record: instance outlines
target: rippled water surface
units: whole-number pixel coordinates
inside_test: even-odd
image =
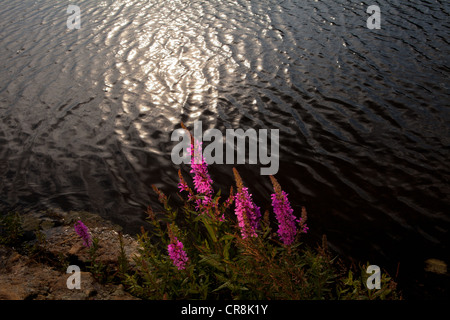
[[[67,29],[67,3],[63,1],[4,0],[0,4],[0,205],[3,210],[56,208],[93,211],[120,224],[131,233],[144,222],[143,208],[156,201],[150,186],[155,183],[169,193],[176,191],[177,167],[172,163],[170,134],[183,123],[192,128],[194,120],[201,120],[204,128],[280,129],[280,169],[277,177],[297,211],[303,204],[308,208],[310,232],[308,241],[315,242],[325,233],[331,245],[341,256],[365,259],[395,272],[398,265],[406,286],[420,288],[424,258],[437,258],[449,262],[449,156],[450,152],[449,75],[450,5],[448,1],[385,1],[381,3],[381,30],[368,30],[366,8],[373,2],[334,0],[315,1],[237,0],[233,1],[145,0],[93,0],[75,1],[81,9],[81,29]],[[269,206],[270,182],[266,176],[259,176],[259,166],[247,165],[238,167],[262,208]],[[233,183],[231,165],[214,165],[209,168],[218,188],[226,188]]]

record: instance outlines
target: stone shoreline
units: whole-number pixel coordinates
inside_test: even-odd
[[[24,234],[19,245],[15,247],[0,245],[0,300],[140,300],[126,291],[123,285],[117,281],[101,283],[88,271],[89,259],[89,249],[83,245],[83,241],[76,233],[73,226],[76,221],[81,220],[89,229],[92,236],[99,239],[98,256],[96,260],[107,268],[109,276],[117,272],[120,249],[119,233],[123,228],[102,218],[98,215],[87,212],[73,211],[66,212],[60,211],[43,211],[41,212],[31,212],[21,215]],[[448,283],[448,271],[446,262],[436,259],[426,259],[425,264],[426,277],[436,280],[432,283]],[[127,234],[122,234],[124,252],[130,267],[134,267],[134,259],[139,253],[139,246],[135,238]],[[71,275],[66,272],[69,265],[78,265],[81,270],[81,289],[67,289],[67,280]],[[42,234],[44,241],[40,241],[36,235],[36,229]],[[33,247],[39,250],[29,250]]]
[[[82,241],[75,232],[73,226],[74,222],[80,219],[88,226],[93,237],[97,237],[99,241],[98,257],[96,261],[101,263],[113,272],[117,269],[117,264],[120,250],[119,235],[120,227],[102,219],[98,215],[82,212],[42,212],[23,215],[24,243],[29,246],[38,246],[38,250],[32,253],[28,250],[0,245],[0,300],[27,300],[31,299],[42,300],[136,300],[137,298],[127,293],[121,284],[107,283],[103,284],[96,280],[92,274],[85,269],[89,257],[88,248],[84,247]],[[72,275],[66,273],[68,265],[78,265],[81,270],[81,289],[67,289],[67,279]],[[124,233],[123,238],[125,252],[128,262],[132,264],[134,256],[138,254],[138,245],[135,239]],[[36,230],[41,230],[46,240],[38,244],[38,240],[34,235]]]

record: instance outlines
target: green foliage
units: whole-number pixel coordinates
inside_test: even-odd
[[[92,240],[92,244],[89,248],[89,257],[88,261],[87,268],[98,282],[102,283],[110,282],[110,277],[111,271],[101,262],[97,261],[98,256],[99,242],[98,238],[94,237]]]
[[[16,213],[10,213],[0,218],[0,244],[3,244],[13,246],[19,244],[22,236],[24,232],[22,226],[22,219],[19,213],[15,212]]]
[[[45,234],[42,231],[38,226],[34,231],[35,236],[36,240],[33,245],[31,245],[25,244],[28,250],[27,250],[29,255],[39,261],[44,260],[45,260],[47,246],[47,242]]]
[[[157,214],[149,206],[148,219],[152,227],[150,231],[143,230],[137,238],[140,246],[139,255],[134,259],[135,265],[124,274],[124,283],[132,294],[145,299],[343,299],[395,299],[399,298],[395,291],[395,283],[383,273],[380,290],[368,290],[365,286],[366,281],[365,270],[361,269],[361,276],[356,279],[350,270],[344,274],[328,250],[325,238],[322,245],[315,250],[307,247],[301,243],[298,235],[295,243],[290,246],[284,246],[272,229],[267,212],[255,237],[242,238],[233,212],[229,211],[229,201],[221,202],[220,191],[211,199],[217,206],[196,209],[195,200],[203,196],[197,194],[186,199],[179,197],[185,202],[176,209],[169,204],[169,198],[158,189],[154,188],[165,211]],[[173,236],[177,237],[184,245],[189,261],[184,270],[178,270],[169,257],[167,248]]]
[[[126,278],[125,274],[126,275],[129,269],[129,265],[125,252],[123,237],[122,232],[118,233],[119,238],[120,250],[118,260],[118,273],[117,271],[118,277],[122,280]]]
[[[368,289],[366,286],[368,275],[366,271],[369,264],[364,266],[359,266],[360,271],[356,275],[349,269],[347,276],[341,279],[337,287],[337,295],[339,299],[358,300],[372,300],[379,299],[384,300],[388,299],[393,300],[402,299],[396,288],[396,284],[385,272],[381,274],[381,289]]]

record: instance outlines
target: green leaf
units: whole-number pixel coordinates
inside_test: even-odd
[[[202,221],[205,226],[207,230],[209,235],[210,235],[212,241],[215,243],[217,242],[217,238],[214,231],[212,227],[206,220],[206,218],[203,218]],[[203,215],[202,217],[204,217]]]
[[[220,256],[217,254],[212,254],[207,256],[201,255],[200,256],[202,259],[198,262],[201,263],[205,263],[213,267],[222,272],[225,272],[225,268],[220,262]]]
[[[226,288],[230,289],[231,283],[232,282],[228,281],[224,283],[217,288],[212,291],[212,292],[216,292],[225,288]]]
[[[232,240],[235,239],[235,235],[231,234],[227,234],[223,236],[219,239],[222,241]]]
[[[230,239],[225,245],[223,251],[223,253],[225,260],[229,260],[229,250],[232,242]]]

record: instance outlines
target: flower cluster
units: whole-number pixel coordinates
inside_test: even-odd
[[[277,231],[280,238],[284,245],[289,246],[294,242],[297,231],[296,222],[296,218],[293,213],[291,206],[287,197],[289,195],[282,190],[280,194],[275,193],[271,195],[272,200],[272,204],[277,221],[279,226]]]
[[[248,191],[248,188],[244,187],[242,180],[237,170],[234,167],[233,170],[234,174],[238,191],[235,197],[235,213],[237,217],[239,226],[241,230],[241,234],[244,239],[248,237],[257,237],[256,231],[259,227],[259,223],[261,218],[260,208],[253,203],[252,196]]]
[[[180,181],[178,185],[178,187],[180,191],[180,192],[185,191],[189,192],[189,187],[185,181],[180,179]]]
[[[190,146],[187,151],[191,156],[191,169],[190,171],[193,175],[194,188],[197,193],[201,195],[200,197],[196,197],[183,178],[179,170],[179,175],[180,181],[178,185],[179,190],[188,192],[188,199],[191,200],[195,199],[196,207],[197,211],[207,212],[211,208],[216,206],[212,198],[212,195],[214,191],[212,187],[213,181],[208,173],[207,164],[202,155],[202,144],[195,140]]]
[[[92,245],[92,239],[88,229],[87,226],[85,226],[81,220],[80,220],[76,222],[74,226],[75,230],[76,233],[81,237],[83,241],[83,245],[87,247],[91,247]]]
[[[288,246],[292,244],[294,241],[298,231],[297,229],[296,222],[298,222],[300,227],[300,233],[307,233],[308,229],[309,229],[306,225],[307,216],[306,213],[306,209],[302,206],[302,211],[301,218],[297,219],[293,213],[293,210],[288,199],[288,194],[282,190],[277,180],[272,176],[270,176],[273,186],[275,192],[271,196],[273,209],[279,226],[278,233],[279,236],[284,245]]]
[[[194,175],[193,179],[195,190],[199,193],[207,195],[211,195],[213,192],[212,184],[213,182],[209,175],[207,168],[207,164],[202,154],[202,144],[196,141],[192,147],[187,150],[191,155],[191,168],[190,172]]]
[[[184,249],[183,243],[180,241],[175,237],[174,237],[172,242],[168,246],[168,250],[169,256],[172,260],[174,265],[179,269],[177,270],[184,270],[189,259]]]
[[[260,208],[256,206],[252,200],[252,195],[248,193],[248,188],[242,187],[240,191],[236,194],[235,203],[235,213],[237,217],[239,225],[241,229],[241,234],[244,239],[248,237],[257,237],[256,231],[259,227],[260,217],[261,219]]]
[[[193,176],[194,188],[190,188],[179,171],[179,182],[178,187],[180,192],[184,191],[188,193],[188,201],[195,201],[197,211],[202,213],[209,212],[211,208],[221,222],[225,220],[224,211],[219,210],[218,200],[221,196],[213,198],[214,191],[212,185],[213,182],[208,172],[207,164],[202,154],[202,142],[196,141],[187,128],[182,123],[183,128],[188,131],[191,139],[191,144],[187,150],[191,157],[190,164],[191,168],[190,172]],[[300,233],[307,233],[308,229],[306,225],[306,211],[303,207],[301,218],[297,219],[294,214],[286,192],[282,190],[280,185],[274,177],[270,176],[275,191],[271,196],[273,209],[278,223],[278,235],[284,245],[289,246],[294,243],[296,235]],[[223,209],[228,209],[235,202],[235,212],[240,229],[242,238],[254,237],[258,237],[257,230],[260,226],[261,215],[260,208],[254,203],[247,187],[244,186],[242,179],[237,170],[233,168],[237,188],[237,192],[233,196],[233,189],[230,190],[230,195],[223,205]],[[171,243],[169,246],[169,253],[175,265],[182,269],[187,260],[187,256],[183,249],[183,244],[174,237],[171,236]],[[268,213],[266,219],[269,224]],[[300,225],[298,230],[297,223]]]

